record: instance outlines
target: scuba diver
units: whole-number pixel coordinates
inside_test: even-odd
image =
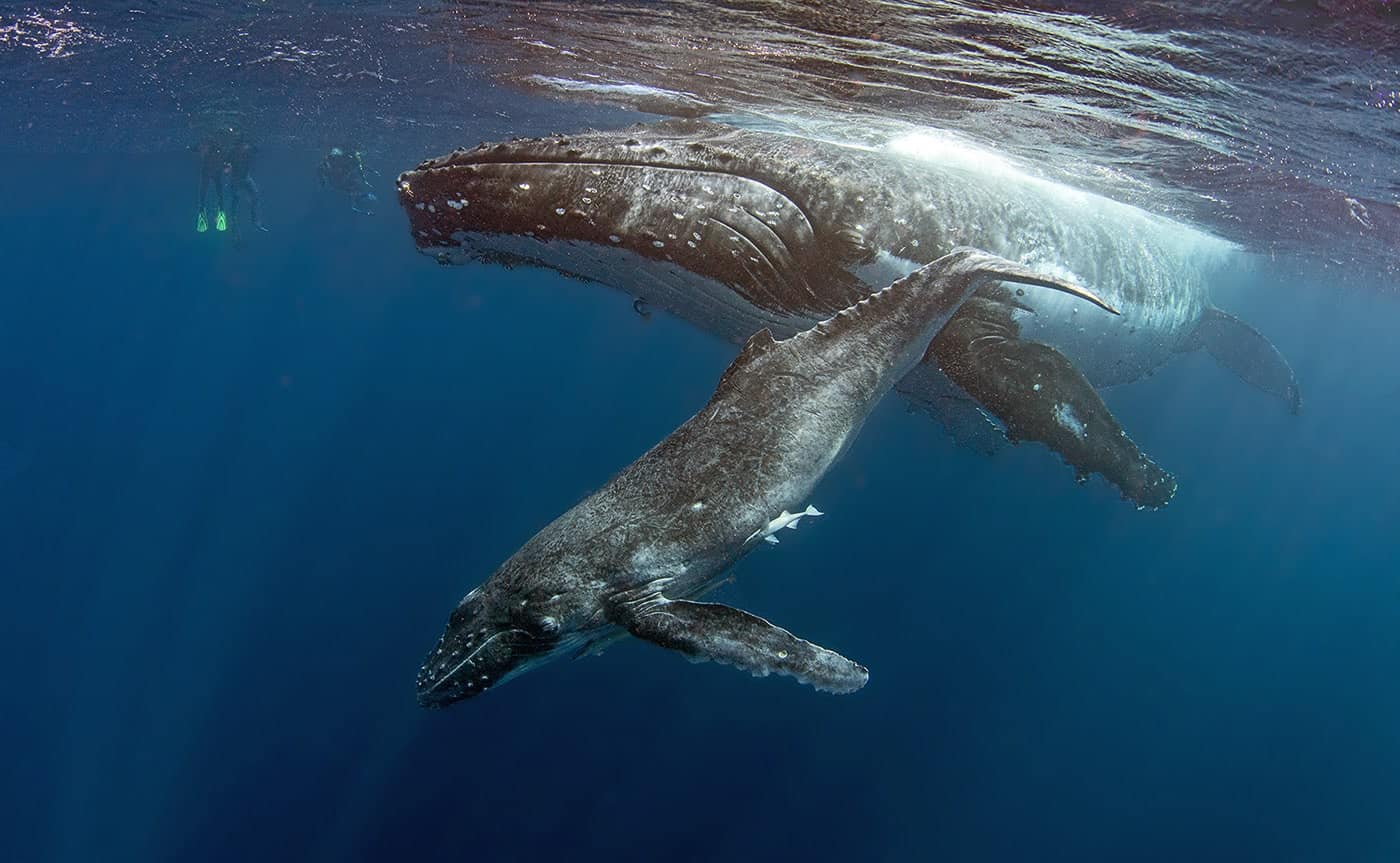
[[[259,218],[258,189],[249,172],[256,148],[232,127],[219,130],[219,134],[206,134],[194,148],[200,159],[199,197],[196,224],[196,230],[201,233],[208,231],[210,225],[209,212],[209,192],[213,190],[216,206],[213,223],[216,231],[223,232],[232,228],[235,240],[241,239],[237,217],[240,199],[248,198],[252,223],[260,230],[266,231]]]
[[[332,146],[317,169],[321,188],[329,188],[346,195],[353,211],[365,215],[374,215],[371,206],[377,199],[371,188],[362,160],[363,153]]]

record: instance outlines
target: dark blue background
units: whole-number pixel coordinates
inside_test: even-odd
[[[719,596],[869,665],[869,687],[840,699],[623,641],[598,658],[554,664],[471,703],[430,713],[414,706],[413,676],[455,602],[535,531],[683,421],[705,400],[734,350],[662,314],[641,322],[624,296],[536,271],[438,267],[414,253],[397,210],[362,219],[314,189],[314,152],[268,154],[259,167],[271,232],[234,251],[224,235],[194,233],[192,158],[12,158],[0,182],[0,539],[5,768],[0,774],[0,858],[19,861],[478,860],[838,860],[1373,861],[1400,857],[1400,577],[1396,573],[1396,302],[1332,287],[1324,277],[1221,286],[1220,301],[1269,333],[1299,368],[1306,408],[1298,419],[1196,355],[1108,398],[1145,448],[1180,476],[1181,493],[1165,512],[1136,513],[1098,480],[1081,489],[1046,451],[1025,445],[988,460],[954,449],[935,426],[889,399],[812,501],[828,514],[746,559]],[[382,158],[386,176],[411,163]]]

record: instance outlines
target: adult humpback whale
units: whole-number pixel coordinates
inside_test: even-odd
[[[617,287],[736,341],[764,325],[780,335],[793,333],[959,244],[984,248],[1044,272],[1060,274],[1091,286],[1123,311],[1121,317],[1085,316],[1062,295],[1026,294],[989,284],[949,322],[919,366],[897,386],[902,395],[948,422],[967,412],[970,397],[1001,421],[1009,438],[1041,440],[1083,475],[1101,473],[1139,506],[1159,506],[1171,499],[1176,481],[1137,449],[1094,389],[1138,379],[1180,352],[1203,348],[1250,383],[1299,407],[1298,387],[1287,364],[1266,338],[1208,303],[1206,274],[1235,247],[1217,238],[1110,200],[992,165],[948,157],[925,159],[698,120],[674,120],[615,131],[498,143],[428,161],[400,176],[399,191],[418,247],[445,263],[473,260],[536,264]]]
[[[441,706],[473,696],[541,662],[628,633],[697,658],[723,662],[757,674],[782,673],[829,692],[852,692],[866,683],[866,668],[746,612],[723,605],[695,601],[738,559],[779,530],[820,512],[804,504],[820,479],[851,442],[875,403],[922,357],[932,337],[976,288],[999,279],[1052,288],[1110,307],[1083,288],[975,250],[960,248],[801,333],[779,342],[761,329],[722,375],[712,398],[698,413],[600,489],[541,530],[457,606],[440,641],[418,674],[418,697],[423,706]]]

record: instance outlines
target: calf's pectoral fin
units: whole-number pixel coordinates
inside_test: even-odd
[[[1022,339],[1006,303],[979,295],[969,299],[933,341],[924,362],[933,361],[954,382],[1003,423],[1011,440],[1036,440],[1057,453],[1082,477],[1096,472],[1118,487],[1124,497],[1143,507],[1160,507],[1169,502],[1177,487],[1174,478],[1144,455],[1122,428],[1091,384],[1067,358],[1048,346]]]
[[[709,660],[734,666],[758,676],[776,673],[793,677],[820,690],[841,694],[853,692],[864,686],[868,679],[868,669],[834,652],[799,638],[787,631],[747,612],[720,604],[659,599],[644,603],[616,605],[612,611],[615,621],[637,637],[683,653],[697,660]]]
[[[1301,410],[1301,396],[1294,372],[1277,348],[1266,338],[1252,327],[1235,317],[1218,309],[1208,308],[1202,316],[1191,338],[1181,349],[1187,351],[1203,348],[1220,364],[1254,387],[1285,400],[1294,414]]]

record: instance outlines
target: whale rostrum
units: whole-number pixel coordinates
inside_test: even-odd
[[[1073,283],[973,249],[960,248],[803,331],[777,342],[766,328],[753,335],[721,377],[711,400],[696,414],[597,491],[547,525],[460,602],[418,676],[418,698],[423,706],[442,706],[477,694],[555,656],[584,651],[626,633],[699,659],[725,663],[757,675],[784,674],[824,691],[847,694],[864,686],[869,675],[863,666],[745,611],[699,600],[740,557],[781,531],[823,514],[808,503],[816,484],[850,444],[878,400],[923,357],[930,341],[971,294],[987,285],[1009,282],[1064,292],[1116,313],[1106,301]]]
[[[1028,175],[981,151],[969,154],[920,145],[861,147],[703,120],[673,120],[621,129],[487,144],[428,161],[400,176],[399,195],[418,247],[442,263],[474,261],[542,266],[619,289],[738,344],[763,326],[779,337],[796,333],[959,245],[977,247],[1090,287],[1122,310],[1122,316],[1091,315],[1065,295],[988,286],[959,310],[896,389],[911,405],[934,416],[960,441],[991,452],[1009,439],[1039,441],[1061,456],[1081,477],[1100,473],[1139,507],[1167,504],[1177,487],[1173,477],[1142,452],[1104,403],[1098,389],[1143,378],[1181,352],[1202,349],[1256,387],[1299,407],[1298,387],[1285,360],[1262,335],[1209,304],[1208,281],[1238,249],[1217,237],[1121,203]]]

